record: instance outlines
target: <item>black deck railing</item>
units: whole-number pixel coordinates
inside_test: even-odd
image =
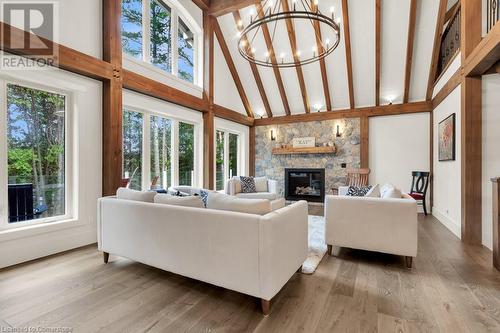
[[[446,27],[442,35],[440,48],[440,52],[435,79],[437,80],[440,76],[446,69],[449,64],[460,49],[461,41],[460,24],[461,26],[461,9],[459,5],[454,14],[447,23]]]
[[[500,4],[500,0],[487,0],[486,3],[486,7],[487,27],[487,32],[489,32],[499,20],[500,19],[499,8]]]

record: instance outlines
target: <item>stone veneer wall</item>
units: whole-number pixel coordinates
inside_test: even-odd
[[[284,168],[325,168],[325,194],[331,194],[331,187],[345,184],[346,169],[341,168],[341,163],[346,163],[348,168],[360,168],[360,118],[354,118],[344,119],[297,123],[280,125],[260,126],[256,127],[255,146],[256,156],[255,160],[256,176],[265,176],[278,181],[279,193],[284,197]],[[337,149],[336,154],[272,155],[272,150],[279,143],[290,143],[295,137],[315,137],[317,144],[333,141]],[[273,128],[277,133],[277,141],[271,141],[270,133]],[[336,125],[340,125],[341,137],[336,138]]]

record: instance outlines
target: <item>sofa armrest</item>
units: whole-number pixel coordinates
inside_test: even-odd
[[[225,189],[225,194],[232,195],[232,196],[236,195],[236,190],[235,181],[237,180],[233,179],[229,179],[227,183]]]
[[[268,192],[276,194],[278,194],[278,182],[275,180],[268,180]]]
[[[308,249],[308,206],[306,201],[300,201],[293,204],[277,210],[262,217],[260,222],[259,255],[259,268],[261,291],[264,299],[269,300],[274,297],[299,268],[303,263],[307,257]]]

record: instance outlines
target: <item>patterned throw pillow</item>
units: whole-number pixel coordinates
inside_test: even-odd
[[[348,192],[347,192],[346,196],[353,196],[362,197],[366,195],[370,190],[373,187],[371,186],[361,187],[349,186]]]
[[[201,199],[203,202],[205,208],[207,207],[207,203],[208,199],[209,191],[202,189],[201,189],[199,194],[201,198]]]
[[[253,177],[248,177],[240,176],[241,188],[241,192],[244,193],[254,193],[256,192],[256,188],[255,181]]]

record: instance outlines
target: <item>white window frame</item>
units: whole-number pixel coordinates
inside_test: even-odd
[[[241,138],[243,134],[239,132],[229,129],[222,127],[218,127],[215,129],[215,133],[220,132],[224,132],[224,150],[223,175],[224,179],[223,188],[225,188],[231,176],[236,176],[241,175],[242,166],[244,162],[242,159],[241,148]],[[230,175],[229,168],[229,135],[231,134],[237,135],[237,175]],[[214,148],[214,170],[216,170],[216,156],[217,152]],[[214,137],[214,147],[217,147],[217,141],[216,134]],[[217,175],[215,171],[214,176],[214,185],[217,181]]]
[[[124,52],[123,55],[128,60],[145,65],[155,70],[160,73],[169,75],[183,83],[192,84],[201,87],[201,63],[200,56],[202,56],[201,48],[202,38],[202,30],[195,24],[194,19],[187,15],[187,11],[178,5],[168,0],[154,0],[169,7],[171,12],[171,43],[170,47],[172,52],[171,57],[170,72],[163,70],[151,63],[151,33],[150,28],[151,20],[150,16],[151,0],[142,0],[142,61]],[[193,83],[179,78],[178,73],[178,44],[177,40],[178,36],[179,20],[180,17],[194,35],[193,48]]]
[[[74,132],[75,128],[74,123],[74,98],[72,93],[68,91],[58,89],[40,84],[17,79],[2,79],[0,76],[0,138],[5,138],[0,145],[0,170],[4,170],[0,174],[0,206],[0,230],[10,230],[30,226],[56,222],[67,221],[76,218],[75,197],[75,189],[74,180],[75,174],[73,169],[74,157]],[[8,222],[8,155],[7,130],[8,124],[7,115],[8,111],[7,106],[7,85],[17,85],[50,93],[61,95],[65,97],[65,152],[64,150],[65,158],[64,182],[65,188],[65,214],[56,216],[12,223]]]
[[[163,112],[153,111],[131,106],[124,105],[122,110],[127,111],[140,113],[143,115],[142,130],[142,147],[141,190],[149,190],[151,183],[151,137],[150,120],[151,116],[155,116],[170,120],[172,121],[171,134],[171,184],[167,184],[168,187],[174,187],[179,186],[179,123],[186,123],[194,126],[194,146],[193,150],[194,154],[193,158],[194,166],[192,172],[191,186],[197,186],[198,184],[199,165],[198,160],[199,148],[199,137],[198,133],[201,129],[199,125],[195,122],[172,116]]]

